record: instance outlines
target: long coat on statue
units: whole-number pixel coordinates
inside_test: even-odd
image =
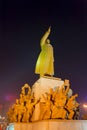
[[[40,74],[40,76],[42,76],[46,74],[53,76],[54,74],[54,61],[53,52],[53,48],[51,44],[50,45],[50,40],[48,39],[47,38],[49,34],[48,30],[42,38],[40,43],[41,47],[41,51],[37,60],[36,65],[35,72],[36,74]]]

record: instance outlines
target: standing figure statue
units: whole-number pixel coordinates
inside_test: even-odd
[[[49,27],[47,31],[45,33],[41,39],[40,43],[41,49],[41,51],[37,60],[36,65],[35,72],[36,74],[40,74],[40,77],[45,75],[52,76],[54,75],[54,63],[53,48],[51,44],[50,45],[50,40],[48,39],[48,35],[49,36],[51,31],[51,27]]]

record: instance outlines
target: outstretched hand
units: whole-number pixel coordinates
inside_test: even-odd
[[[52,32],[51,31],[51,25],[48,29],[48,33]]]

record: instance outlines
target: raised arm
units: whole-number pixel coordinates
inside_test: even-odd
[[[41,39],[40,44],[42,47],[44,45],[47,39],[50,34],[51,30],[51,27],[49,27],[47,31],[45,33]]]

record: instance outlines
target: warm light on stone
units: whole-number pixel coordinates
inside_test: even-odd
[[[9,130],[87,130],[87,120],[42,120],[44,121],[40,121],[31,123],[14,123],[12,127],[13,128],[15,129],[11,129],[11,127],[10,126]]]

